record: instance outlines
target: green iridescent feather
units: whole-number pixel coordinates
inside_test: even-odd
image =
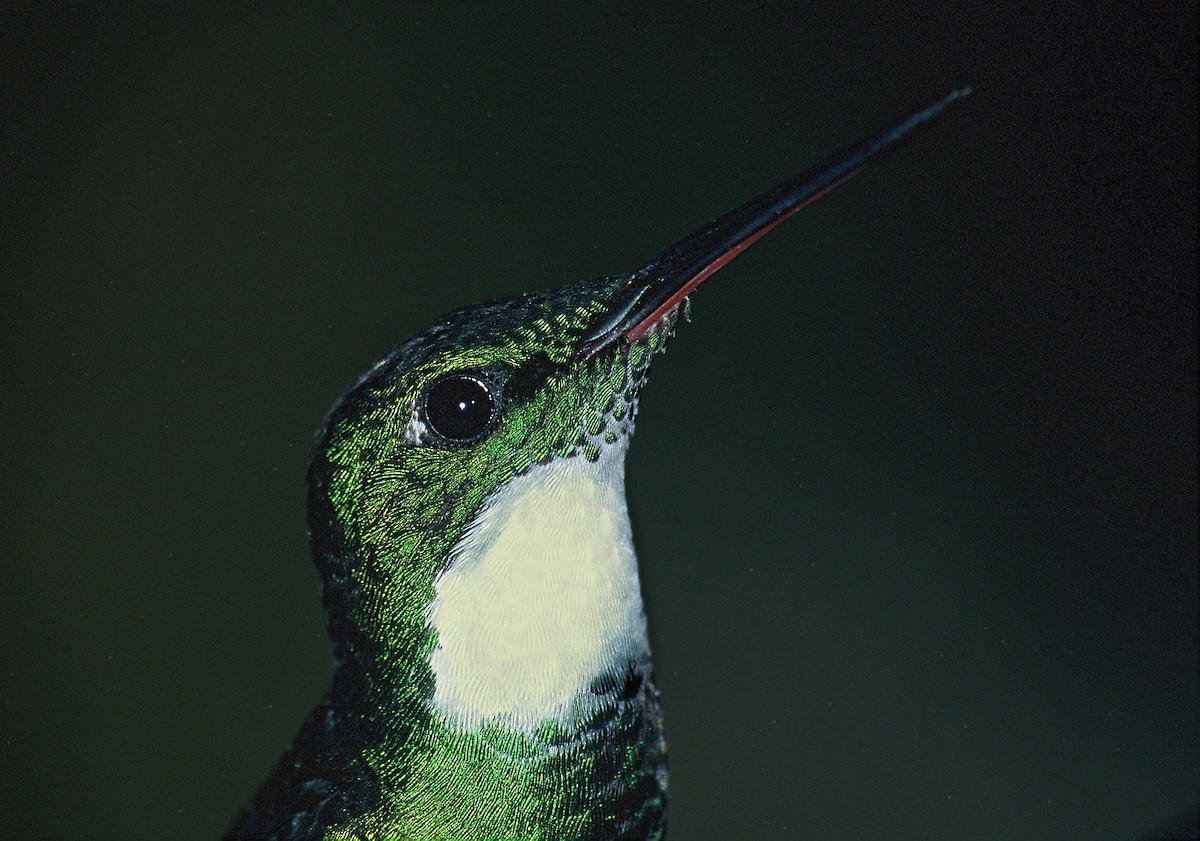
[[[429,659],[438,641],[426,615],[451,550],[492,492],[532,467],[556,459],[597,460],[602,448],[629,434],[649,360],[669,335],[673,317],[631,347],[613,348],[584,360],[577,351],[581,340],[613,303],[624,279],[605,279],[461,310],[399,346],[376,365],[343,397],[326,421],[309,475],[311,535],[337,666],[333,685],[271,777],[225,838],[326,839],[659,839],[664,832],[666,772],[659,702],[647,654],[624,675],[598,676],[603,702],[594,717],[574,728],[549,720],[531,734],[494,726],[470,733],[449,724],[431,704],[435,683]],[[425,446],[415,410],[429,384],[449,371],[482,371],[503,391],[502,413],[488,437],[471,447]]]

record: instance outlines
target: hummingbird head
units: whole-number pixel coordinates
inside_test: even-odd
[[[548,719],[563,720],[589,714],[608,695],[623,698],[622,674],[648,674],[648,645],[623,490],[623,459],[648,366],[673,331],[679,307],[698,285],[775,227],[894,147],[918,127],[970,92],[962,89],[763,193],[681,240],[632,274],[595,280],[459,310],[401,344],[375,364],[341,399],[326,420],[309,474],[309,523],[331,635],[338,663],[389,675],[373,684],[430,701],[450,722],[470,729],[495,721],[528,731]]]
[[[310,536],[321,577],[329,628],[339,663],[377,664],[401,650],[416,664],[430,661],[439,642],[430,632],[437,582],[458,559],[487,502],[516,478],[556,461],[589,464],[620,491],[620,518],[624,518],[623,457],[652,357],[664,347],[674,328],[679,302],[649,304],[646,279],[636,274],[577,283],[554,290],[476,305],[453,312],[384,355],[343,397],[325,420],[309,475]]]

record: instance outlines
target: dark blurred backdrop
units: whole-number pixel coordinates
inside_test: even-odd
[[[966,83],[979,91],[968,105],[771,237],[705,287],[645,395],[629,471],[629,491],[672,750],[672,838],[1127,839],[1154,837],[1193,811],[1197,800],[1195,23],[1190,3],[745,4],[438,6],[431,4],[6,4],[0,15],[0,473],[1,827],[19,839],[213,839],[268,771],[326,685],[330,664],[304,530],[303,481],[314,429],[341,390],[390,345],[458,305],[629,269],[710,217],[901,113]]]

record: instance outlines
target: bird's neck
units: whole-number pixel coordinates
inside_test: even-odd
[[[595,684],[619,678],[649,659],[645,617],[624,494],[623,446],[614,445],[593,462],[577,455],[535,466],[491,494],[450,553],[450,564],[434,583],[435,595],[426,612],[436,643],[430,661],[435,683],[432,705],[454,728],[473,732],[487,725],[530,734],[548,722],[563,727],[580,726],[600,708]]]
[[[652,678],[644,614],[625,501],[622,445],[592,461],[580,455],[536,465],[487,496],[451,545],[417,621],[375,624],[389,633],[359,634],[338,672],[331,698],[332,718],[360,725],[362,759],[379,781],[377,819],[390,828],[409,825],[424,832],[430,826],[446,837],[486,832],[515,835],[550,812],[565,839],[572,825],[595,827],[602,818],[630,826],[653,826],[661,812],[665,775],[657,693]],[[492,814],[484,831],[474,822],[480,814]]]

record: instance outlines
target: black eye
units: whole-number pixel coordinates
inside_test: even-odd
[[[435,432],[451,442],[464,443],[476,438],[488,428],[495,414],[495,403],[489,386],[478,378],[467,375],[456,375],[437,381],[426,394],[425,409],[426,420]]]

